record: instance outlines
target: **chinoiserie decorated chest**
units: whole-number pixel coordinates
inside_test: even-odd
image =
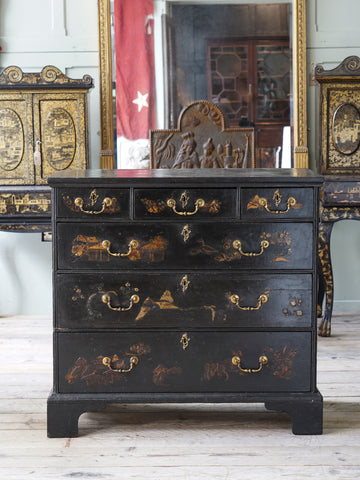
[[[316,387],[316,254],[318,190],[322,179],[307,170],[187,169],[181,170],[136,170],[64,172],[48,179],[53,191],[54,288],[54,388],[48,399],[48,436],[53,437],[77,436],[78,418],[82,412],[100,410],[110,403],[161,402],[264,402],[267,408],[287,412],[292,418],[293,432],[297,434],[318,434],[322,432],[322,398]]]
[[[11,66],[2,70],[0,76],[0,230],[49,230],[51,219],[50,189],[47,185],[47,177],[63,170],[75,170],[88,168],[87,100],[87,93],[93,85],[92,78],[87,74],[81,79],[70,79],[54,66],[45,66],[40,73],[24,73],[19,67]]]

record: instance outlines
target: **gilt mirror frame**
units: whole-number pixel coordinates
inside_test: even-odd
[[[294,168],[308,168],[307,125],[306,71],[306,0],[292,0],[293,11],[292,20],[292,28],[293,36],[292,40],[293,82],[293,114]],[[110,0],[98,0],[99,51],[100,98],[101,137],[100,168],[109,169],[115,168],[113,130],[112,73],[111,57]]]

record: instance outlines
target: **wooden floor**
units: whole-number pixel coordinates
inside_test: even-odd
[[[360,479],[360,315],[333,316],[333,337],[319,338],[318,353],[318,386],[324,397],[324,434],[320,436],[295,436],[291,433],[289,416],[266,411],[262,405],[197,405],[113,406],[103,413],[85,413],[80,420],[80,437],[72,439],[48,439],[46,435],[46,400],[51,387],[51,320],[46,317],[0,317],[0,480],[44,479],[177,480],[273,480],[330,479],[343,480]]]

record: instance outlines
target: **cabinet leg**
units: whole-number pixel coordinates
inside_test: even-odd
[[[333,223],[320,223],[319,230],[318,253],[321,269],[320,282],[322,282],[320,289],[325,290],[325,303],[324,314],[319,329],[319,336],[329,337],[331,334],[331,321],[333,305],[333,276],[330,252],[330,238],[333,226]]]
[[[81,414],[90,411],[100,411],[104,409],[106,405],[105,403],[84,402],[56,401],[49,400],[47,407],[47,437],[52,438],[74,437],[78,436],[78,421]]]
[[[276,399],[265,402],[265,407],[269,410],[281,411],[287,413],[292,418],[292,433],[299,435],[315,435],[322,434],[323,428],[323,401],[320,393],[316,393],[316,394],[299,399],[277,400]]]

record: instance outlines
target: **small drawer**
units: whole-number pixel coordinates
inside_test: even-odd
[[[313,241],[313,223],[235,223],[188,223],[125,224],[73,223],[58,223],[56,228],[58,269],[129,269],[133,270],[146,269],[189,269],[204,268],[227,269],[311,269],[313,258],[311,246]]]
[[[58,389],[60,393],[191,392],[264,392],[310,391],[311,373],[311,332],[271,332],[165,331],[139,331],[133,332],[109,333],[72,333],[58,332],[56,336],[58,363]]]
[[[197,273],[115,273],[98,272],[100,273],[57,274],[55,278],[57,327],[70,329],[167,328],[202,328],[215,327],[219,329],[232,327],[243,328],[286,328],[311,327],[312,276],[308,274],[274,274],[242,275],[236,272],[218,273],[211,272]]]
[[[237,188],[222,189],[218,188],[205,188],[163,189],[135,189],[134,193],[135,213],[135,218],[142,219],[176,218],[180,220],[196,218],[233,218],[236,216],[237,194]]]
[[[270,218],[274,219],[289,218],[310,218],[313,216],[314,202],[314,193],[312,188],[243,188],[241,191],[241,214],[242,218]]]
[[[73,218],[85,218],[88,220],[94,220],[110,218],[129,218],[129,190],[125,189],[107,188],[96,188],[92,189],[88,188],[69,188],[57,190],[57,213],[58,217]]]

